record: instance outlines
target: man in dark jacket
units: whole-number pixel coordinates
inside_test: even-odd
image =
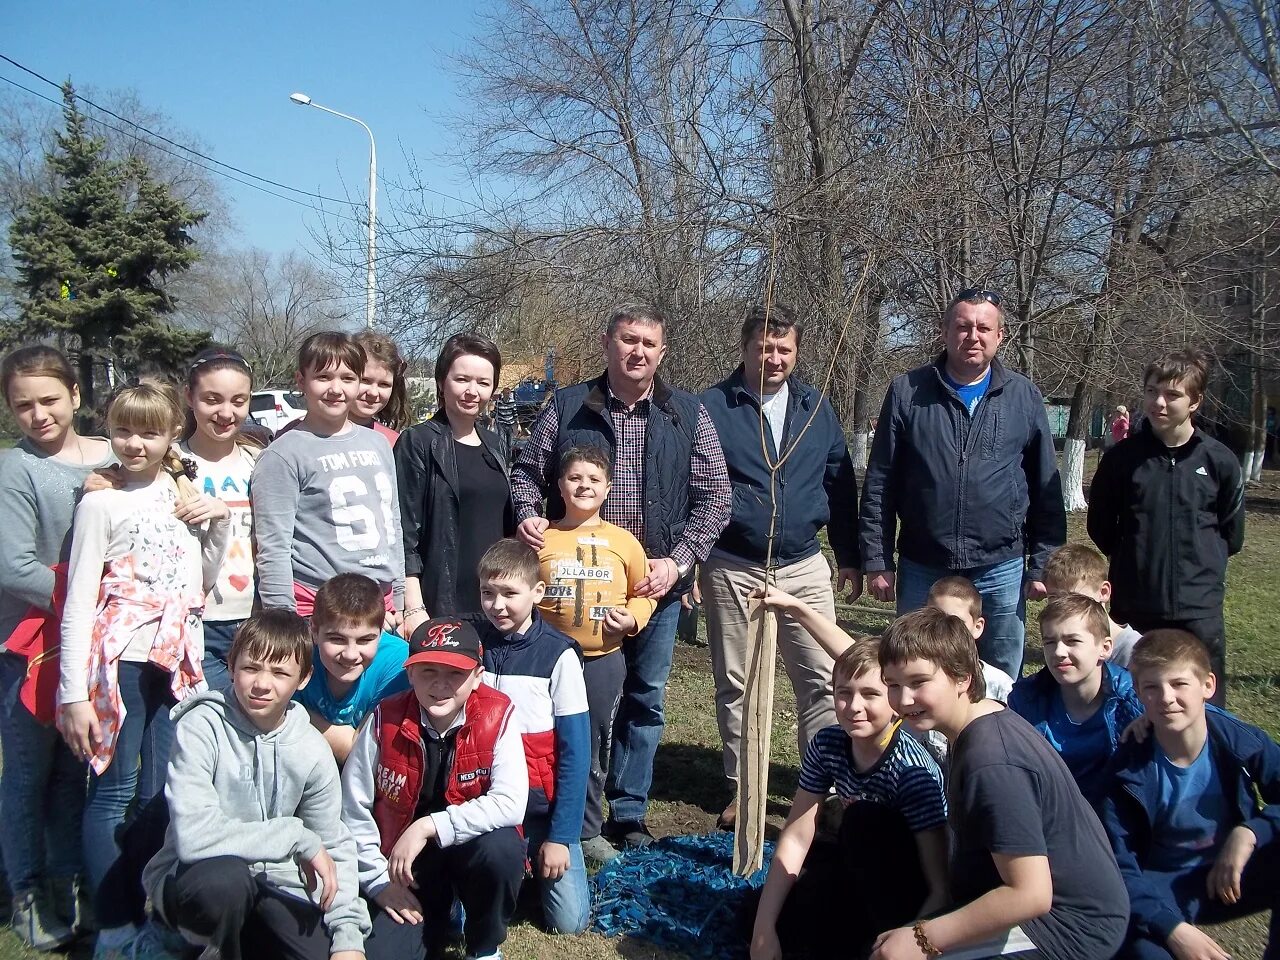
[[[1000,294],[974,287],[961,292],[947,309],[943,324],[945,351],[936,361],[895,378],[886,394],[865,476],[860,515],[860,547],[868,588],[879,601],[896,601],[899,615],[924,605],[931,584],[945,576],[960,575],[972,581],[982,595],[986,626],[979,643],[980,657],[1014,677],[1020,676],[1025,632],[1025,599],[1044,597],[1043,570],[1049,555],[1066,541],[1066,518],[1053,442],[1041,394],[1029,380],[1003,366],[995,357],[1004,335]]]
[[[558,390],[535,423],[511,475],[519,539],[540,550],[549,519],[560,519],[564,511],[556,481],[562,454],[574,446],[594,445],[611,453],[614,484],[601,512],[602,518],[629,531],[645,547],[649,575],[638,585],[637,594],[655,599],[658,605],[645,630],[622,641],[627,674],[614,726],[614,739],[606,790],[611,815],[602,835],[621,845],[643,846],[653,841],[644,824],[656,750],[664,727],[664,692],[672,661],[681,594],[692,581],[694,565],[705,559],[730,517],[730,488],[721,448],[712,420],[696,396],[670,386],[655,375],[666,350],[664,314],[652,306],[629,304],[614,309],[601,340],[608,367],[600,377]]]
[[[857,482],[842,428],[831,406],[816,390],[793,375],[803,331],[790,307],[775,305],[750,307],[741,330],[742,364],[727,378],[701,395],[721,440],[733,489],[731,520],[701,570],[700,580],[716,689],[716,704],[726,779],[736,784],[749,642],[748,594],[764,584],[767,560],[775,566],[777,586],[834,621],[835,611],[831,569],[818,544],[817,532],[826,525],[839,570],[839,590],[848,585],[854,598],[862,592],[857,543]],[[831,690],[833,659],[790,617],[778,621],[778,645],[796,696],[800,754],[819,730],[836,723]],[[731,802],[719,819],[726,830],[736,822],[736,802]],[[771,485],[769,468],[786,456]],[[769,551],[769,530],[776,531],[771,557]]]

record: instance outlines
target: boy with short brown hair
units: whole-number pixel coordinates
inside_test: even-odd
[[[343,791],[331,752],[291,696],[311,675],[311,642],[305,622],[289,610],[265,610],[248,617],[238,629],[229,655],[232,683],[227,690],[201,693],[174,707],[175,743],[168,768],[166,790],[170,819],[163,847],[147,865],[143,878],[149,901],[165,923],[191,942],[208,945],[204,955],[230,960],[274,956],[327,960],[364,960],[364,939],[370,929],[368,913],[358,892],[356,848],[341,816]]]
[[[1100,602],[1079,593],[1053,596],[1042,609],[1040,621],[1045,666],[1034,675],[1019,680],[1009,698],[1009,707],[1034,726],[1063,758],[1085,797],[1097,808],[1107,790],[1107,766],[1126,727],[1143,713],[1128,672],[1110,662],[1109,618]]]
[[[752,960],[774,960],[784,950],[827,956],[862,955],[882,929],[940,910],[946,903],[946,804],[941,770],[921,744],[903,730],[889,703],[878,660],[879,638],[850,635],[800,599],[770,587],[764,603],[792,617],[824,647],[849,644],[835,659],[832,686],[837,724],[818,730],[802,758],[799,786],[773,858],[756,913],[751,946]],[[844,807],[835,842],[815,840],[821,807],[832,791]],[[829,910],[832,901],[841,903],[843,913]]]
[[[1199,924],[1212,924],[1271,909],[1270,931],[1263,958],[1274,958],[1280,945],[1280,748],[1261,730],[1210,704],[1217,682],[1205,646],[1186,630],[1153,630],[1138,643],[1131,663],[1140,696],[1151,722],[1151,733],[1143,742],[1127,741],[1115,756],[1114,776],[1102,811],[1129,895],[1133,913],[1129,936],[1121,956],[1143,958],[1227,957],[1227,953]]]
[[[976,680],[982,670],[974,642],[958,619],[928,607],[896,619],[882,638],[879,657],[892,707],[916,732],[939,730],[952,746],[947,791],[951,831],[950,890],[956,909],[880,935],[872,960],[903,956],[936,955],[963,947],[974,949],[973,956],[998,956],[1034,951],[1048,960],[1090,960],[1112,956],[1122,941],[1128,916],[1127,894],[1103,830],[1059,757],[1030,724],[997,702],[983,697]]]
[[[1243,479],[1237,458],[1231,450],[1196,427],[1191,416],[1202,405],[1210,364],[1202,353],[1183,350],[1152,361],[1144,375],[1144,420],[1142,426],[1103,455],[1090,487],[1087,523],[1089,536],[1110,561],[1109,571],[1115,616],[1144,633],[1159,628],[1184,628],[1199,637],[1209,650],[1215,674],[1223,679],[1215,690],[1215,704],[1225,705],[1226,684],[1223,606],[1228,558],[1243,548],[1245,520]]]
[[[1108,563],[1104,556],[1087,545],[1079,543],[1067,543],[1054,552],[1047,562],[1043,581],[1050,595],[1074,593],[1089,597],[1107,607],[1111,601],[1112,587],[1108,579]],[[1121,667],[1127,667],[1134,646],[1141,637],[1141,632],[1126,624],[1117,623],[1108,612],[1108,630],[1112,645],[1109,662]]]
[[[538,887],[546,926],[553,933],[582,933],[590,921],[590,892],[580,840],[589,765],[588,705],[580,652],[574,641],[553,627],[537,610],[545,588],[536,551],[519,540],[503,539],[494,544],[481,558],[478,569],[483,617],[473,618],[484,646],[484,682],[510,697],[517,711],[528,774],[528,799],[522,822],[535,882]]]
[[[986,625],[981,594],[969,579],[961,576],[946,576],[935,582],[927,594],[926,605],[940,610],[963,621],[977,645]],[[985,696],[1003,703],[1007,701],[1016,679],[997,667],[982,660],[983,690]]]
[[[381,699],[410,689],[404,665],[409,649],[403,637],[383,631],[385,612],[383,593],[376,582],[361,574],[349,573],[333,577],[316,591],[310,629],[319,666],[315,676],[295,694],[294,699],[306,706],[312,723],[329,743],[340,766],[344,763],[354,743],[358,727]]]

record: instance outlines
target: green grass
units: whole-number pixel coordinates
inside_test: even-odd
[[[729,796],[722,775],[719,741],[714,712],[714,690],[706,648],[678,645],[667,697],[668,727],[657,758],[650,821],[655,833],[664,834],[709,832]],[[1226,617],[1229,655],[1229,695],[1232,711],[1280,738],[1280,638],[1276,626],[1277,599],[1280,595],[1280,512],[1250,509],[1245,550],[1231,561]],[[516,923],[504,951],[513,960],[681,960],[684,956],[625,938],[609,940],[594,934],[577,937],[550,937],[528,922]],[[780,826],[796,783],[798,762],[794,700],[779,666],[770,783],[770,822]],[[1213,929],[1213,933],[1236,960],[1258,960],[1266,934],[1266,915]],[[889,607],[861,599],[855,606],[840,612],[849,627],[878,632],[889,621]],[[39,956],[21,948],[8,932],[0,934],[0,960]],[[1029,660],[1038,655],[1038,604],[1032,604],[1028,626]],[[1069,534],[1073,540],[1086,540],[1081,516],[1071,517]],[[73,955],[87,958],[87,950]]]

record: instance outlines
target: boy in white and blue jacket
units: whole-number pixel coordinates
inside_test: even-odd
[[[510,697],[523,741],[529,777],[528,803],[523,823],[533,877],[539,889],[546,927],[553,933],[581,934],[590,921],[590,894],[580,839],[590,763],[590,728],[581,652],[576,642],[546,623],[535,608],[545,591],[537,552],[519,540],[499,540],[482,557],[478,569],[483,616],[472,619],[483,643],[484,682]]]

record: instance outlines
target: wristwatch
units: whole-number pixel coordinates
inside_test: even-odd
[[[682,564],[676,561],[675,565],[677,570],[677,579],[682,579],[689,573],[692,568],[692,564]]]

